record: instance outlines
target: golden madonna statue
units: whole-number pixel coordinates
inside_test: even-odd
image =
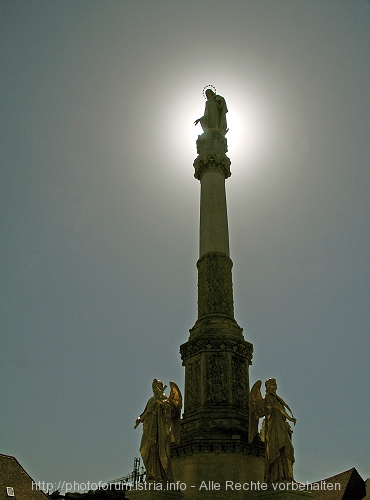
[[[226,114],[228,111],[225,99],[221,96],[216,94],[211,88],[206,88],[205,92],[206,101],[204,115],[193,122],[196,126],[199,122],[204,132],[211,131],[217,131],[224,135],[228,132]]]

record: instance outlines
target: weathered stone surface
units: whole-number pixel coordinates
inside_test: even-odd
[[[232,278],[232,260],[223,253],[218,253],[214,252],[203,255],[197,262],[198,272],[198,319],[206,315],[218,313],[227,315],[233,318],[234,316]]]
[[[194,326],[190,331],[190,337],[189,341],[197,339],[198,337],[202,337],[205,339],[212,339],[216,342],[217,338],[221,343],[228,339],[231,341],[236,340],[244,340],[241,327],[237,323],[234,318],[224,314],[209,314],[197,320]],[[182,345],[179,349],[182,350]]]
[[[248,444],[249,398],[249,378],[248,369],[251,362],[253,346],[242,338],[241,331],[234,320],[226,319],[224,324],[216,322],[221,319],[217,316],[209,326],[203,325],[204,329],[208,328],[208,334],[200,334],[181,346],[181,353],[185,370],[185,395],[184,414],[181,423],[181,445],[199,439],[221,439],[225,440],[241,439],[241,445]]]
[[[198,137],[197,146],[198,157],[195,159],[194,164],[195,171],[194,176],[200,181],[205,172],[210,171],[217,171],[223,174],[225,179],[231,176],[230,167],[231,163],[229,158],[226,156],[227,148],[227,140],[222,134],[216,131],[208,131]]]
[[[226,156],[227,142],[223,134],[212,126],[208,130],[197,139],[198,156],[194,162],[195,176],[201,182],[200,227],[200,248],[198,264],[198,318],[190,333],[189,341],[179,347],[185,369],[184,412],[180,427],[180,443],[172,447],[172,464],[174,480],[186,483],[185,499],[252,499],[251,492],[230,488],[226,491],[226,481],[245,483],[249,481],[264,481],[265,446],[258,438],[250,444],[248,439],[249,417],[249,367],[252,358],[253,346],[244,339],[241,329],[234,317],[232,271],[232,262],[229,256],[229,243],[225,181],[230,175],[230,159]],[[219,488],[200,487],[202,484],[219,483]]]
[[[126,492],[126,497],[130,500],[181,500],[184,498],[184,494],[179,491],[172,491],[162,490],[158,491],[154,490],[130,490]]]
[[[197,149],[197,154],[213,153],[217,153],[225,155],[228,150],[227,141],[226,137],[217,131],[208,131],[198,136],[196,143]]]
[[[215,171],[207,171],[203,176],[201,181],[200,220],[199,258],[208,253],[216,252],[224,254],[229,257],[229,242],[227,212],[225,186],[225,180],[222,173]]]
[[[270,489],[266,491],[256,492],[253,498],[256,500],[310,500],[314,500],[314,496],[312,493],[303,491],[296,491],[286,490],[280,491]]]
[[[245,484],[254,481],[263,482],[264,464],[264,458],[239,451],[232,447],[227,451],[221,449],[198,452],[191,455],[189,454],[179,456],[173,458],[174,479],[186,483],[187,487],[185,492],[184,490],[186,500],[223,500],[228,498],[238,500],[252,500],[253,496],[252,492],[241,488],[240,490],[235,489],[235,483]]]

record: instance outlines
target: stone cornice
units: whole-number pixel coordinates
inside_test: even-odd
[[[238,441],[229,440],[231,441],[203,440],[193,440],[190,442],[172,446],[172,457],[179,457],[183,455],[191,455],[201,453],[234,453],[250,455],[256,457],[265,457],[265,447],[263,443],[259,444],[249,444]]]
[[[195,340],[186,342],[180,346],[180,352],[183,360],[196,355],[201,352],[205,351],[209,352],[214,351],[231,352],[239,354],[251,361],[253,353],[253,345],[245,340],[239,340],[216,338],[206,338],[202,337]]]

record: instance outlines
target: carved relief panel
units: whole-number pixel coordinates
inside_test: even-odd
[[[233,355],[231,359],[232,373],[232,401],[233,405],[239,408],[244,409],[248,409],[248,372],[246,362],[242,357]]]
[[[186,398],[185,405],[186,403],[185,411],[190,411],[199,407],[200,403],[201,377],[201,361],[200,356],[195,357],[187,363],[186,374]]]
[[[219,404],[227,403],[228,399],[227,370],[227,359],[225,354],[207,354],[206,359],[206,402],[210,403]]]

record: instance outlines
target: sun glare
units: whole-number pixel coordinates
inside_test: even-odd
[[[202,93],[203,86],[198,82],[178,79],[170,83],[162,103],[156,101],[156,105],[160,111],[162,128],[161,133],[169,139],[166,145],[167,153],[174,157],[180,168],[189,168],[196,156],[196,138],[203,133],[200,124],[194,125],[195,120],[203,116],[206,102]],[[217,89],[217,93],[225,98],[228,110],[226,117],[228,130],[226,137],[228,142],[228,155],[232,162],[232,171],[234,172],[240,168],[246,169],[249,164],[248,171],[254,171],[257,163],[256,158],[261,152],[261,148],[269,141],[266,135],[268,131],[264,124],[267,118],[262,106],[263,99],[251,90],[242,90],[234,85],[228,85],[226,81],[221,85],[214,82]],[[153,116],[158,115],[159,111],[153,109]]]

